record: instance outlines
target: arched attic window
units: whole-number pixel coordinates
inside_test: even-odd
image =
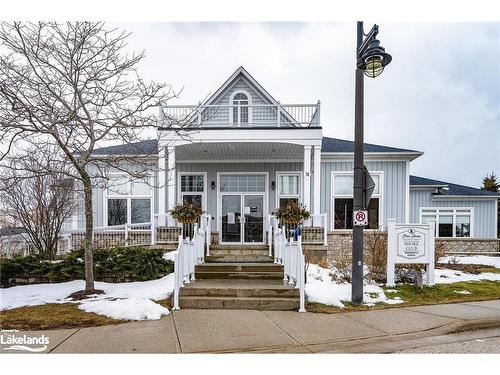
[[[248,125],[251,121],[251,112],[249,107],[251,104],[251,100],[249,96],[246,92],[240,92],[233,93],[232,100],[232,116],[233,124],[238,126],[243,125]]]

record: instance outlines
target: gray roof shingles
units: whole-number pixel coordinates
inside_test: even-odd
[[[416,176],[410,175],[410,186],[433,186],[440,187],[438,191],[435,195],[450,196],[489,196],[494,197],[496,196],[500,198],[499,194],[494,192],[478,188],[475,188],[457,184],[445,182],[437,180]],[[446,188],[442,188],[441,186],[446,186]]]
[[[139,142],[127,144],[110,146],[97,149],[93,150],[93,154],[98,155],[149,155],[158,153],[158,140],[145,140]]]
[[[352,141],[326,137],[323,137],[322,144],[322,152],[354,152],[354,142]],[[403,153],[421,153],[418,151],[398,148],[367,143],[364,143],[364,151],[370,153],[384,153],[388,152]]]
[[[158,140],[146,140],[137,143],[111,146],[94,150],[94,155],[137,155],[144,154],[148,155],[157,153],[158,145]],[[341,153],[350,152],[354,152],[354,142],[335,138],[323,137],[322,144],[322,152],[337,152]],[[390,152],[399,152],[403,153],[410,152],[418,152],[418,151],[365,143],[365,152],[371,153]]]

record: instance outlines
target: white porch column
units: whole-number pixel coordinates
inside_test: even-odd
[[[304,148],[303,176],[304,180],[303,181],[303,204],[307,209],[307,210],[311,211],[310,177],[311,171],[311,146],[306,145]]]
[[[176,198],[175,194],[176,186],[176,169],[175,150],[175,146],[167,146],[168,160],[168,179],[167,184],[168,206],[168,211],[175,207],[176,203]],[[174,224],[169,222],[168,225],[172,225]],[[167,216],[170,218],[170,215]]]
[[[314,162],[313,166],[314,184],[314,193],[313,214],[320,214],[320,209],[321,188],[320,190],[321,182],[321,146],[314,146]]]
[[[158,222],[158,226],[166,226],[166,219],[165,215],[166,209],[166,161],[165,148],[160,146],[159,151],[158,174],[158,215],[159,213]]]

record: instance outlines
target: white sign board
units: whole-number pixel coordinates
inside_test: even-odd
[[[435,222],[432,221],[428,224],[397,224],[395,219],[388,219],[388,244],[387,267],[387,286],[394,286],[395,268],[395,264],[426,264],[426,280],[428,285],[434,285],[434,255],[435,249],[434,245],[435,227]]]
[[[353,225],[356,226],[367,226],[368,224],[368,212],[365,210],[357,210],[353,211]]]

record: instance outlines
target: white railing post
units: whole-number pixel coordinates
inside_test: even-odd
[[[181,285],[183,281],[183,260],[184,252],[182,248],[183,246],[182,236],[179,236],[179,242],[177,251],[174,257],[174,293],[173,310],[180,310],[179,301],[179,293]]]
[[[206,238],[207,256],[210,256],[211,235],[211,215],[208,215],[207,218],[207,223]]]
[[[306,312],[305,307],[305,276],[306,278],[305,271],[305,260],[304,255],[302,251],[302,245],[301,236],[299,236],[298,243],[298,249],[297,254],[298,252],[299,259],[298,263],[299,263],[297,279],[296,285],[298,285],[299,289],[299,297],[300,299],[299,312]]]
[[[153,245],[153,247],[156,243],[156,231],[155,220],[155,216],[153,215],[151,219],[151,228],[150,226],[151,234],[151,245]]]
[[[323,219],[323,237],[324,235],[323,241],[323,245],[326,246],[327,246],[327,229],[328,231],[327,215],[325,212],[323,215],[322,213]]]
[[[129,241],[128,240],[128,234],[129,236],[128,229],[128,223],[126,223],[124,229],[124,236],[125,246],[128,246]]]

